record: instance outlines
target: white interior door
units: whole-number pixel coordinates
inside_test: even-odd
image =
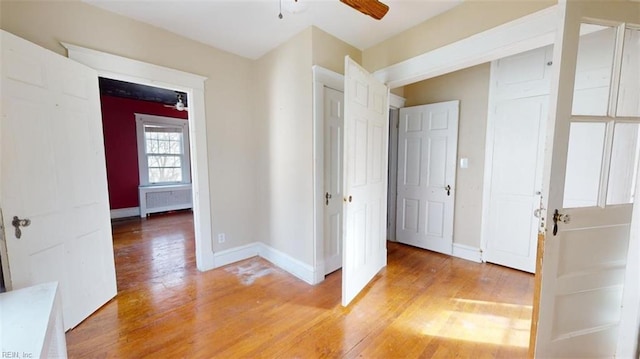
[[[452,254],[457,148],[459,101],[449,101],[441,103],[404,108],[400,109],[398,157],[397,206],[396,240],[399,242],[447,254]]]
[[[388,88],[347,56],[345,60],[345,134],[344,147],[345,151],[344,190],[344,230],[342,284],[342,305],[347,306],[353,299],[386,264],[386,215],[388,132]]]
[[[544,146],[550,86],[550,71],[552,62],[552,47],[549,46],[519,54],[492,62],[492,94],[487,141],[487,156],[488,200],[484,233],[485,244],[482,258],[486,261],[533,273],[535,269],[537,238],[540,221],[534,216],[541,202]]]
[[[65,330],[74,327],[116,294],[116,283],[109,212],[97,73],[93,70],[6,32],[2,30],[1,45],[2,56],[0,146],[1,175],[0,184],[0,204],[2,208],[7,251],[10,279],[11,289],[17,289],[44,282],[57,281],[60,286]],[[12,226],[15,217],[30,221],[29,225],[23,221],[19,231]]]
[[[616,90],[611,84],[616,84],[619,77],[620,52],[614,50],[616,46],[598,47],[603,50],[610,48],[608,71],[596,65],[594,74],[607,74],[613,80],[606,85],[608,94],[604,96],[588,96],[590,116],[576,116],[588,108],[574,102],[581,96],[572,96],[574,77],[576,93],[582,90],[581,82],[585,76],[576,76],[576,69],[593,60],[580,54],[597,53],[583,48],[593,43],[593,36],[586,38],[580,37],[580,19],[606,17],[605,25],[625,21],[640,21],[636,7],[627,7],[624,3],[610,8],[606,3],[607,13],[581,2],[560,2],[559,7],[562,22],[559,29],[560,46],[555,47],[554,63],[559,65],[559,71],[553,79],[558,96],[552,96],[550,106],[555,121],[551,127],[548,143],[549,152],[545,166],[545,178],[549,184],[548,216],[541,267],[539,312],[535,352],[536,357],[615,357],[622,312],[621,308],[629,242],[632,205],[637,177],[639,116],[615,119]],[[608,40],[615,44],[624,32],[624,23],[614,31],[604,30],[611,35]],[[637,43],[632,50],[628,48],[622,51],[638,51]]]
[[[343,159],[344,153],[343,149],[344,93],[324,86],[324,184],[325,188],[324,195],[324,270],[326,275],[342,267],[342,251],[343,219],[342,213],[343,207],[342,199],[343,195]]]

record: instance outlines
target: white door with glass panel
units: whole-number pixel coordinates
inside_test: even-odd
[[[324,92],[324,188],[324,273],[328,274],[342,267],[342,243],[343,219],[342,215],[343,205],[343,178],[342,174],[343,168],[343,136],[344,94],[339,91],[325,87]]]
[[[0,121],[0,203],[4,223],[3,236],[6,242],[6,257],[2,257],[3,264],[8,263],[7,284],[12,290],[41,283],[54,281],[59,282],[65,330],[74,327],[117,294],[111,230],[97,72],[89,68],[1,30],[2,65],[1,70],[2,104]]]
[[[457,147],[459,100],[405,108],[400,109],[398,144],[398,172],[396,240],[399,242],[447,254],[452,254]]]
[[[386,264],[386,241],[388,124],[388,88],[347,56],[345,60],[344,159],[344,192],[343,201],[344,207],[342,291],[342,305],[347,306],[369,282]]]
[[[628,94],[638,93],[640,81],[628,81],[634,77],[638,80],[638,56],[640,49],[637,30],[625,28],[624,23],[617,27],[583,24],[580,38],[577,29],[580,17],[598,18],[602,13],[589,13],[590,8],[579,2],[568,2],[565,7],[570,15],[565,23],[565,43],[560,61],[566,63],[560,69],[560,78],[572,78],[575,68],[575,89],[572,95],[572,82],[558,81],[558,99],[551,102],[556,105],[554,130],[555,134],[548,142],[553,151],[545,172],[550,184],[550,193],[542,270],[536,350],[536,357],[615,357],[620,327],[632,208],[638,174],[640,120],[639,99]],[[606,23],[626,18],[633,14],[622,5],[612,8]],[[620,51],[616,50],[616,40],[623,40],[624,48]],[[573,107],[568,100],[573,94]]]

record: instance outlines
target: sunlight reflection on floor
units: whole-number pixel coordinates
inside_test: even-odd
[[[431,318],[421,329],[421,334],[426,335],[482,343],[520,347],[528,347],[532,307],[527,305],[521,305],[505,303],[480,301],[452,298],[452,307],[457,309],[440,311],[436,316]]]

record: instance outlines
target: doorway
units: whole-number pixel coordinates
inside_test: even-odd
[[[314,248],[314,272],[313,285],[322,282],[327,274],[332,271],[326,263],[327,259],[325,245],[326,234],[325,213],[326,202],[325,175],[325,111],[325,98],[327,90],[342,94],[344,90],[344,76],[316,65],[313,68],[314,126],[314,152],[315,156],[314,167],[314,219],[315,225]],[[389,94],[389,134],[397,133],[397,128],[392,125],[397,123],[397,115],[399,108],[404,107],[404,98],[394,94]],[[397,148],[397,135],[395,146],[392,134],[390,137],[389,154]],[[342,202],[342,196],[336,196],[331,193],[330,201]],[[342,267],[342,257],[333,256],[339,263],[333,270]],[[392,220],[392,216],[387,216],[387,225]],[[393,159],[389,157],[390,163],[395,163]],[[390,170],[388,175],[396,176]],[[395,112],[396,116],[392,117]]]
[[[207,149],[206,116],[205,116],[204,77],[97,51],[66,43],[62,44],[68,51],[69,58],[95,69],[100,77],[107,77],[115,80],[132,82],[144,85],[176,90],[186,93],[190,100],[189,111],[189,118],[192,120],[189,127],[192,180],[196,261],[197,267],[200,271],[204,271],[215,268],[212,240],[211,210],[209,182],[209,165]]]
[[[126,291],[133,285],[145,285],[145,279],[160,275],[156,271],[166,272],[168,268],[184,268],[192,266],[195,250],[193,239],[193,230],[192,198],[188,127],[189,121],[189,99],[186,93],[100,77],[99,81],[103,134],[114,252],[118,293]],[[131,253],[142,253],[133,258]],[[149,257],[146,253],[153,253],[153,257]],[[194,253],[184,253],[191,249]],[[183,223],[167,224],[178,221]]]
[[[188,97],[186,93],[101,77],[99,81],[103,132],[110,207],[112,220],[134,216],[145,217],[151,213],[157,213],[169,210],[178,210],[192,207],[191,173],[191,161],[188,130],[189,120]]]

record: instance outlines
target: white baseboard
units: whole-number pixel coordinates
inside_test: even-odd
[[[260,256],[277,266],[309,284],[315,284],[315,271],[313,267],[290,256],[263,243],[259,243],[260,247]]]
[[[310,284],[317,284],[325,280],[325,272],[326,274],[325,264],[324,260],[321,260],[317,265],[315,269],[314,270],[314,279],[312,283]]]
[[[318,283],[316,273],[313,267],[294,258],[261,242],[256,242],[245,245],[214,253],[214,268],[216,268],[256,256],[259,256],[298,278],[310,284],[314,284]]]
[[[453,243],[453,250],[452,255],[456,257],[468,260],[475,262],[480,263],[482,262],[481,253],[480,249],[470,246],[462,244]]]
[[[260,243],[255,242],[250,244],[245,245],[217,252],[214,253],[214,268],[216,268],[247,259],[253,257],[258,256],[260,252]]]
[[[130,217],[139,217],[140,215],[140,208],[138,207],[132,207],[128,208],[114,209],[110,210],[110,215],[111,219],[114,219]]]

